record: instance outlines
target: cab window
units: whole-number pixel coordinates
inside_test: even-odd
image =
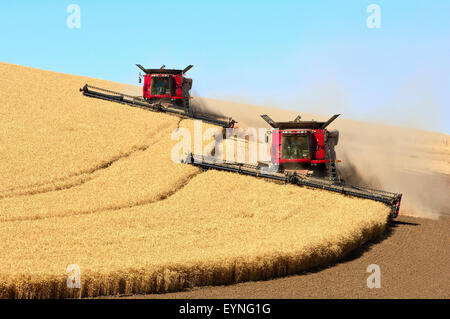
[[[290,135],[283,135],[282,139],[281,152],[281,159],[301,159],[310,158],[310,153],[308,137],[305,135],[294,134]]]
[[[170,95],[171,93],[171,78],[169,77],[152,77],[151,91],[151,95]]]

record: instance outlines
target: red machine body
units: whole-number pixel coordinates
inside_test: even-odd
[[[270,147],[271,163],[283,171],[293,171],[302,174],[315,174],[320,176],[329,175],[334,178],[336,157],[334,148],[337,144],[339,135],[338,131],[329,131],[325,128],[340,115],[335,115],[326,122],[306,121],[300,121],[300,116],[290,122],[274,122],[271,118],[266,115],[261,116],[273,128],[267,132],[271,138]]]
[[[192,87],[192,79],[184,77],[184,74],[194,66],[191,65],[183,70],[173,69],[165,69],[165,65],[159,69],[144,69],[141,65],[137,65],[144,73],[143,98],[152,103],[157,102],[170,103],[187,108],[189,107],[190,91]]]
[[[282,130],[274,129],[271,134],[272,134],[271,156],[272,162],[276,164],[291,163],[305,163],[316,164],[329,162],[329,158],[327,160],[325,151],[326,147],[325,141],[329,133],[326,129],[320,130]],[[288,146],[286,142],[287,139],[295,139],[305,146],[300,151],[302,152],[290,152],[286,149]]]

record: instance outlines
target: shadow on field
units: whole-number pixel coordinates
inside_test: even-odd
[[[378,236],[378,237],[368,241],[358,248],[344,255],[341,259],[318,266],[290,275],[283,276],[279,277],[273,277],[265,279],[259,280],[257,281],[268,281],[276,279],[286,278],[296,276],[300,276],[314,273],[318,273],[324,270],[331,268],[340,264],[344,264],[355,260],[359,258],[371,250],[374,245],[378,244],[391,237],[395,232],[396,228],[401,227],[411,227],[420,226],[421,224],[406,221],[396,220],[391,220],[388,224],[384,232]],[[185,292],[206,287],[193,287],[191,288],[187,288],[177,292]],[[236,285],[236,283],[229,283],[231,284],[217,285],[220,286],[229,286]]]
[[[350,252],[341,259],[337,261],[312,268],[299,273],[296,275],[302,275],[310,273],[317,273],[321,271],[332,267],[337,265],[353,261],[361,257],[365,253],[371,250],[373,246],[382,242],[390,237],[394,234],[396,228],[406,226],[420,226],[421,224],[411,222],[396,220],[391,220],[388,224],[385,231],[378,237],[368,241],[358,248]]]
[[[392,225],[393,226],[389,225],[392,227],[398,227],[398,225],[403,225],[416,226],[420,226],[420,224],[416,223],[401,221],[391,221]]]
[[[384,232],[377,237],[364,243],[362,246],[348,253],[340,259],[333,262],[331,262],[289,275],[277,277],[277,276],[265,279],[257,280],[257,282],[269,281],[277,279],[306,275],[320,272],[338,265],[354,261],[361,257],[372,249],[376,245],[391,237],[395,233],[397,228],[406,228],[410,227],[421,226],[421,224],[403,220],[391,220],[388,224]],[[187,292],[205,288],[208,286],[196,286],[179,290],[178,293],[183,292]],[[233,283],[217,285],[212,285],[216,287],[226,287],[244,283],[243,281],[238,283]],[[129,297],[135,294],[128,294],[126,295],[119,295],[119,297]],[[247,283],[252,281],[246,281]]]

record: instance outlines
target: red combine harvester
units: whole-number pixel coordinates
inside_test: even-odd
[[[286,122],[275,122],[267,115],[260,116],[273,128],[267,132],[266,142],[270,143],[271,163],[260,163],[260,167],[265,166],[270,167],[272,171],[280,171],[294,173],[302,175],[310,175],[318,177],[327,177],[334,181],[338,181],[335,163],[336,163],[336,154],[334,148],[338,144],[339,133],[337,130],[329,131],[326,129],[339,115],[338,113],[325,122],[307,121],[302,121],[299,115],[294,121]]]
[[[144,99],[151,103],[156,103],[174,105],[179,107],[187,111],[189,109],[190,91],[192,87],[192,79],[184,77],[184,74],[194,66],[190,65],[183,70],[167,69],[163,66],[159,69],[146,69],[138,64],[136,65],[145,73],[144,77],[143,94]],[[139,79],[140,84],[142,75],[140,74]]]
[[[337,162],[334,148],[338,142],[339,134],[337,130],[327,131],[326,127],[340,115],[336,114],[326,122],[302,121],[297,117],[293,122],[276,122],[266,115],[260,115],[271,127],[266,137],[266,142],[270,148],[271,162],[261,162],[256,165],[251,164],[218,160],[214,158],[207,158],[200,155],[189,154],[182,162],[200,167],[204,170],[213,169],[233,172],[276,181],[326,190],[360,198],[368,199],[381,202],[391,207],[391,218],[397,217],[401,202],[402,194],[395,193],[359,186],[347,185],[340,178],[335,163]]]
[[[143,91],[143,96],[133,96],[86,84],[80,91],[86,96],[119,103],[152,111],[159,112],[163,112],[183,118],[197,119],[226,128],[233,127],[236,122],[230,118],[222,117],[218,115],[199,112],[190,107],[190,92],[192,85],[192,79],[184,77],[185,73],[194,66],[190,65],[184,69],[166,69],[164,65],[158,69],[146,69],[137,63],[137,65],[146,75],[139,74],[139,83],[142,83],[142,77],[144,77]]]
[[[197,166],[205,170],[214,169],[249,175],[261,178],[331,191],[351,196],[383,202],[392,208],[392,218],[398,215],[402,194],[387,192],[364,187],[345,185],[340,178],[335,166],[336,158],[334,148],[338,142],[339,135],[337,131],[328,131],[326,127],[340,115],[335,115],[325,122],[303,121],[298,117],[292,122],[274,122],[268,115],[260,115],[272,128],[268,133],[266,142],[270,143],[271,161],[260,163],[256,165],[234,162],[218,162],[189,153],[183,162]],[[140,65],[136,65],[144,72],[143,97],[137,97],[124,94],[86,84],[80,91],[86,96],[129,105],[157,112],[163,112],[183,118],[197,119],[226,128],[233,128],[236,122],[232,119],[195,111],[190,105],[190,90],[192,86],[192,80],[183,75],[192,68],[192,64],[183,70],[167,69],[163,66],[159,69],[146,69]],[[143,82],[141,73],[138,82]]]

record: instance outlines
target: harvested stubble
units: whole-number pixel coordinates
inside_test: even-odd
[[[2,114],[8,114],[8,132],[1,136],[9,142],[1,146],[12,151],[9,160],[1,160],[2,169],[29,161],[29,166],[22,171],[17,167],[18,179],[9,181],[13,173],[7,171],[0,204],[0,297],[33,298],[90,296],[174,291],[193,286],[230,283],[269,278],[293,273],[337,259],[384,230],[389,212],[388,208],[378,203],[290,185],[281,185],[240,175],[214,171],[204,173],[191,166],[173,163],[169,158],[171,149],[176,142],[170,140],[170,132],[178,126],[192,129],[192,121],[183,120],[86,98],[69,103],[69,107],[57,108],[55,101],[65,102],[64,96],[72,94],[86,79],[0,64],[1,71],[8,72],[11,79],[20,73],[20,79],[35,73],[56,85],[66,84],[62,92],[40,92],[48,102],[36,107],[20,95],[12,84],[8,82],[13,91],[7,93],[10,100],[14,95],[33,111],[29,125],[37,129],[43,121],[47,129],[36,132],[16,124],[27,117],[16,110],[2,109]],[[68,289],[66,269],[69,264],[79,264],[81,271],[82,289]],[[62,122],[80,128],[60,139],[53,136]],[[51,113],[54,121],[60,112],[63,119],[54,124],[46,118]],[[36,133],[46,146],[42,146],[30,136]],[[96,129],[101,131],[91,139],[85,138]],[[16,126],[21,127],[20,135],[9,130]],[[52,146],[51,159],[43,159]],[[65,112],[72,112],[74,119],[64,116]]]

